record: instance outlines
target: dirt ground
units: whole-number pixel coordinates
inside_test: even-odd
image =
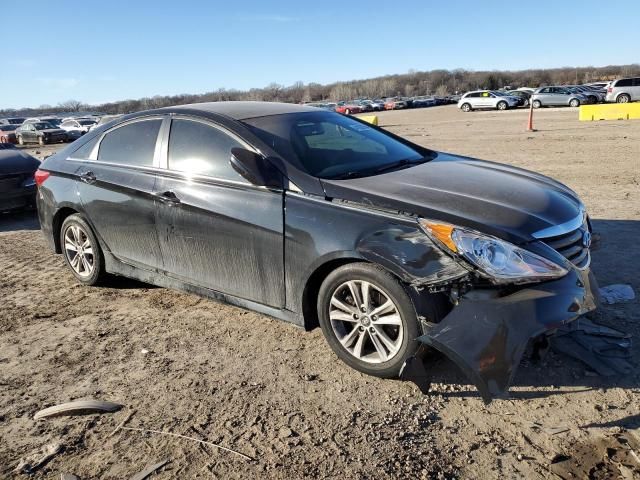
[[[50,443],[60,442],[64,449],[41,468],[31,478],[58,478],[66,471],[82,478],[128,479],[147,465],[167,459],[171,461],[152,478],[487,478],[630,478],[640,476],[640,372],[624,378],[599,378],[577,361],[551,352],[540,362],[525,360],[518,371],[510,399],[484,405],[475,390],[448,360],[434,355],[427,368],[434,378],[432,393],[423,396],[413,384],[367,377],[338,362],[318,330],[308,333],[277,320],[194,296],[120,279],[105,287],[85,287],[76,283],[59,258],[46,249],[33,213],[0,216],[0,478],[14,478],[12,471],[20,459]],[[527,111],[463,113],[451,106],[380,113],[381,125],[428,147],[526,167],[561,180],[581,195],[602,238],[602,247],[593,253],[593,268],[601,285],[627,283],[640,294],[640,121],[578,123],[576,109],[536,110],[535,133],[525,132]],[[33,415],[42,408],[83,397],[117,401],[126,407],[116,413],[33,421]],[[629,302],[603,307],[593,318],[640,338],[639,298]],[[110,433],[135,410],[125,426],[175,433],[220,444],[250,457],[250,461],[232,453],[171,436],[123,429]],[[636,363],[640,356],[637,340],[633,348]],[[55,146],[37,150],[41,158]]]

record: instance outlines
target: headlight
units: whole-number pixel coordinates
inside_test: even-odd
[[[550,279],[562,277],[568,273],[566,269],[559,265],[530,251],[523,249],[503,240],[461,227],[422,219],[419,222],[424,231],[431,237],[436,239],[447,248],[450,252],[463,258],[475,267],[485,276],[501,281],[523,282]]]

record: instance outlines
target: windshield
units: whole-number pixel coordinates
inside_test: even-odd
[[[82,126],[93,125],[97,122],[95,122],[91,120],[81,120],[77,122]]]
[[[381,131],[346,116],[330,112],[305,112],[254,118],[243,120],[255,134],[282,156],[315,177],[330,179],[349,178],[372,175],[413,163],[419,163],[429,160],[417,149],[404,144]]]
[[[40,130],[51,129],[55,128],[54,126],[49,123],[45,122],[39,122],[33,124],[36,130]]]
[[[54,126],[57,126],[61,124],[61,120],[59,119],[47,119],[42,121],[46,121],[46,123],[48,123]]]

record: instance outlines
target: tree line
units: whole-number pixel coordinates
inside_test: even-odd
[[[69,112],[92,111],[107,114],[121,114],[168,106],[193,103],[238,100],[275,101],[298,103],[316,101],[339,101],[364,97],[373,98],[396,96],[436,95],[443,96],[479,89],[498,89],[507,86],[514,88],[523,86],[534,87],[549,85],[578,84],[599,81],[609,81],[620,77],[640,76],[640,64],[597,67],[566,67],[550,69],[533,69],[517,71],[471,71],[462,69],[421,71],[411,70],[404,74],[388,75],[369,79],[345,81],[327,84],[297,82],[289,86],[272,83],[263,88],[244,90],[222,88],[202,94],[183,94],[167,96],[157,96],[126,100],[90,106],[76,99],[54,105],[43,105],[37,108],[9,109],[0,110],[0,116],[14,115],[31,116]]]

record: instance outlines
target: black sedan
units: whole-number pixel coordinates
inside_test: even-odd
[[[3,212],[33,206],[35,206],[36,183],[34,177],[35,173],[40,165],[40,162],[35,158],[19,150],[8,144],[0,144],[0,212]]]
[[[16,129],[15,134],[18,143],[21,145],[28,143],[37,143],[41,145],[59,142],[65,142],[68,138],[66,131],[56,127],[47,122],[35,122],[33,123],[25,123]]]
[[[545,334],[595,308],[589,250],[590,224],[583,205],[574,192],[552,179],[514,167],[432,151],[357,119],[305,106],[255,102],[222,102],[168,108],[132,114],[95,130],[44,162],[37,176],[39,222],[52,250],[63,255],[71,271],[82,284],[97,285],[107,272],[204,295],[283,319],[309,329],[319,324],[331,348],[346,363],[364,373],[395,378],[427,345],[446,354],[468,374],[486,400],[505,394],[529,339]]]

